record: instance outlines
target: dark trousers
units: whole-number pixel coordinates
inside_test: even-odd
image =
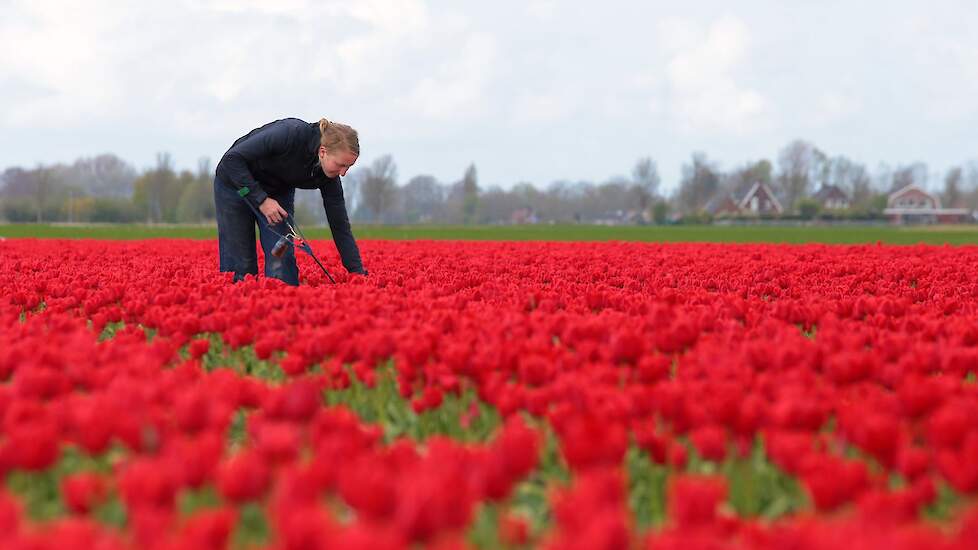
[[[272,257],[271,250],[280,237],[269,229],[267,221],[263,215],[257,215],[231,185],[220,179],[214,179],[214,193],[218,231],[220,272],[235,272],[234,281],[242,280],[246,274],[257,275],[258,271],[255,231],[256,222],[265,260],[264,271],[266,276],[279,279],[289,285],[298,286],[298,270],[293,246],[287,246],[284,255],[280,258]],[[293,217],[295,190],[291,189],[287,193],[272,197]],[[284,221],[270,227],[282,235],[290,232]]]

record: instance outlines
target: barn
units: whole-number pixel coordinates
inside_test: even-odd
[[[838,186],[829,184],[823,186],[811,197],[818,202],[823,210],[841,210],[848,209],[851,204],[848,194]]]
[[[743,216],[769,216],[780,215],[784,213],[783,207],[769,186],[761,182],[756,182],[749,187],[741,187],[747,191],[735,190],[731,192],[726,191],[714,196],[706,206],[706,210],[714,217]]]

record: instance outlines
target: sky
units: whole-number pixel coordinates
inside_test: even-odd
[[[468,164],[475,163],[481,187],[529,182],[541,188],[556,180],[599,182],[629,174],[638,158],[653,157],[662,176],[662,191],[676,189],[683,165],[699,150],[726,170],[763,158],[772,160],[791,139],[807,139],[830,155],[843,154],[870,167],[926,162],[935,173],[978,158],[978,5],[974,0],[893,1],[594,1],[276,0],[172,0],[168,2],[0,0],[0,168],[72,161],[81,157],[113,152],[141,170],[153,166],[158,152],[169,152],[178,168],[196,168],[199,157],[210,157],[213,166],[236,138],[271,120],[292,116],[311,121],[324,117],[349,124],[360,132],[361,158],[351,172],[385,154],[394,156],[400,183],[427,173],[448,184],[461,178]]]

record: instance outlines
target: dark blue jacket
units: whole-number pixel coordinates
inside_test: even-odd
[[[321,168],[318,156],[320,141],[319,123],[310,123],[294,118],[288,118],[269,123],[236,140],[217,165],[215,178],[220,182],[231,185],[237,190],[246,187],[249,191],[245,198],[257,208],[267,197],[276,197],[293,188],[320,190],[332,235],[345,267],[350,272],[364,272],[358,247],[351,230],[340,178],[328,178]]]

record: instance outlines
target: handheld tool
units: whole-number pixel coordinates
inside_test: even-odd
[[[280,237],[273,247],[271,252],[273,256],[280,257],[284,254],[287,246],[291,245],[295,248],[301,250],[310,256],[322,270],[331,283],[336,284],[333,278],[314,253],[308,241],[293,218],[291,223],[288,222],[292,215],[287,215],[285,222],[290,231],[288,235],[277,232],[269,223],[268,229],[272,232]],[[237,192],[260,220],[265,217],[246,198],[250,190],[244,186]]]

